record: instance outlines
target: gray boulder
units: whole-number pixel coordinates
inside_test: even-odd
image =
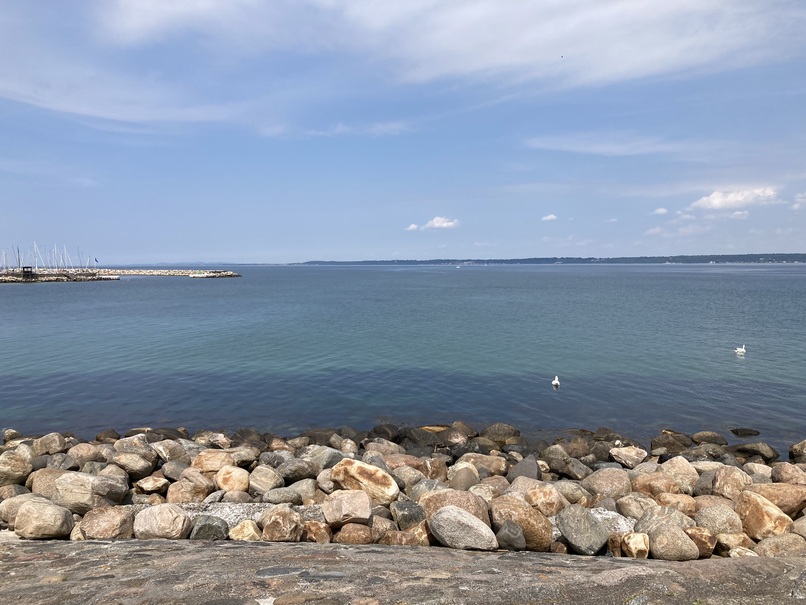
[[[450,548],[466,550],[485,550],[489,551],[498,549],[498,543],[496,537],[491,528],[472,514],[456,506],[449,505],[441,508],[431,516],[427,523],[433,535],[441,544]]]
[[[577,504],[565,508],[557,514],[556,520],[558,528],[573,550],[579,554],[592,555],[601,550],[607,543],[609,533],[604,525],[587,509]]]

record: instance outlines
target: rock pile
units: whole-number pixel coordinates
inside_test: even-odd
[[[577,432],[551,443],[523,438],[515,427],[498,422],[479,432],[461,421],[448,426],[402,427],[384,424],[362,433],[348,428],[311,430],[289,439],[242,429],[230,434],[202,430],[191,437],[185,429],[133,429],[123,437],[109,429],[89,443],[59,432],[31,438],[5,428],[0,453],[0,525],[27,539],[148,539],[251,540],[415,546],[441,545],[457,549],[491,550],[508,549],[683,561],[711,557],[806,555],[806,441],[791,446],[786,463],[771,446],[761,442],[731,445],[718,433],[702,432],[690,436],[666,430],[652,440],[649,448],[608,429]]]

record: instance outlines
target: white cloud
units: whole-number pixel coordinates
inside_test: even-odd
[[[420,228],[421,230],[434,229],[452,229],[458,227],[459,223],[459,219],[450,219],[445,217],[441,217],[437,216],[430,220]]]
[[[557,220],[558,217],[557,216],[553,214],[549,214],[549,215],[544,216],[539,220],[544,221],[552,221]]]
[[[796,210],[800,210],[802,207],[802,203],[800,202],[794,202],[796,203],[792,204],[791,209]]]
[[[769,187],[764,187],[762,188],[748,189],[732,191],[715,191],[709,195],[701,198],[690,205],[687,209],[726,210],[740,209],[754,206],[772,204],[778,202],[776,189]]]
[[[804,204],[806,204],[806,192],[800,193],[795,196],[795,201],[790,208],[794,210],[799,210],[803,208]]]
[[[663,229],[659,227],[655,227],[650,229],[645,232],[645,235],[657,235],[663,233]]]
[[[609,224],[610,224],[618,222],[619,219],[617,218],[611,218],[604,221]]]
[[[652,214],[655,215],[664,215],[668,214],[668,209],[661,207],[659,207],[654,210]]]
[[[749,212],[745,210],[746,211],[737,211],[733,212],[730,216],[731,219],[747,219],[749,215]]]
[[[407,231],[415,231],[419,229],[419,225],[413,223],[404,229]]]

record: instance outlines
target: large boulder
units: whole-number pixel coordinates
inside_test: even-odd
[[[584,555],[594,555],[606,545],[609,537],[609,533],[604,525],[596,519],[592,513],[578,504],[574,504],[561,510],[556,518],[558,528],[571,547],[576,553]]]
[[[128,484],[124,482],[109,477],[78,472],[67,472],[56,479],[54,493],[51,498],[54,503],[69,509],[73,513],[84,515],[91,509],[103,506],[109,506],[120,503],[128,492]]]
[[[745,533],[755,541],[789,532],[792,526],[792,519],[770,501],[759,494],[749,491],[744,491],[737,497],[735,510],[741,519]]]
[[[697,512],[694,518],[697,525],[701,527],[706,528],[716,535],[724,533],[739,533],[743,531],[741,519],[732,507],[724,504],[718,504],[704,508]]]
[[[469,550],[485,550],[489,551],[498,549],[498,543],[495,535],[490,527],[482,522],[477,517],[463,509],[449,505],[439,509],[428,521],[428,526],[434,536],[441,544],[450,548]]]
[[[525,540],[525,546],[527,550],[543,552],[547,551],[552,540],[552,528],[551,523],[546,517],[523,500],[515,496],[502,496],[492,500],[490,504],[490,513],[492,520],[492,526],[495,531],[500,531],[507,521],[512,521],[522,529]]]
[[[722,496],[735,502],[742,491],[752,485],[752,478],[740,469],[729,465],[724,465],[715,471],[712,489],[712,494]]]
[[[793,518],[806,508],[806,485],[800,485],[784,483],[770,483],[766,484],[755,484],[747,488],[747,490],[757,493],[772,502],[788,515]]]
[[[594,472],[582,480],[581,485],[587,490],[593,494],[605,498],[610,497],[617,500],[631,492],[631,482],[628,474],[625,470],[617,468],[604,468]]]
[[[181,507],[175,504],[167,503],[148,507],[137,513],[134,519],[133,529],[135,538],[143,540],[150,539],[183,539],[188,537],[192,526],[190,517]]]
[[[361,490],[341,490],[329,494],[322,503],[322,511],[328,524],[333,528],[338,528],[349,523],[367,524],[372,512],[372,503],[368,494]]]
[[[72,514],[67,508],[49,502],[36,499],[31,499],[24,503],[17,512],[15,520],[15,533],[22,538],[31,539],[44,539],[63,538],[69,536],[74,526]]]
[[[425,511],[426,519],[430,519],[438,510],[446,506],[454,506],[462,509],[473,515],[486,525],[490,525],[489,511],[487,503],[480,497],[472,493],[449,489],[431,491],[426,493],[420,498],[419,503]]]
[[[81,533],[85,539],[92,539],[105,540],[133,538],[133,532],[134,516],[130,509],[123,507],[110,506],[92,509],[85,514],[81,522],[80,527]]]
[[[277,542],[299,542],[301,538],[303,530],[303,523],[301,515],[297,512],[293,510],[290,504],[280,504],[262,513],[258,523],[263,526],[262,540],[266,541]]]
[[[399,496],[399,488],[394,478],[389,474],[377,467],[351,459],[344,459],[332,467],[331,478],[341,489],[360,490],[365,491],[372,499],[382,505],[387,506]]]
[[[0,486],[12,484],[24,484],[26,479],[33,469],[30,461],[23,456],[12,450],[8,450],[0,454]]]

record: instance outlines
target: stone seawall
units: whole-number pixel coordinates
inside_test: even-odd
[[[49,269],[36,271],[29,275],[24,276],[21,270],[0,270],[0,283],[32,283],[55,282],[80,282],[117,280],[121,276],[161,276],[176,277],[181,276],[199,278],[221,278],[242,277],[238,273],[226,270],[174,269],[76,269],[53,270]]]

